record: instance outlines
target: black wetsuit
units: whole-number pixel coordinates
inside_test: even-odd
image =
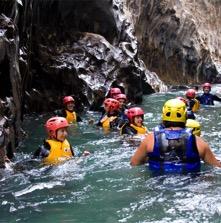
[[[213,94],[209,93],[204,93],[201,95],[196,97],[197,100],[199,100],[200,104],[207,105],[214,105],[214,101],[218,101],[221,102],[221,98]]]
[[[56,110],[54,111],[54,115],[66,118],[67,114],[66,116],[66,110],[64,109],[59,109],[61,110]],[[76,118],[77,122],[81,122],[82,120],[79,115],[75,112],[76,116]]]

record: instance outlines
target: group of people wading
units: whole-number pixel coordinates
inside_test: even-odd
[[[171,99],[165,102],[162,111],[162,122],[149,133],[147,129],[143,124],[144,120],[144,112],[141,107],[133,106],[127,106],[127,96],[122,92],[120,88],[111,88],[107,96],[104,100],[101,112],[101,116],[96,125],[101,127],[106,131],[114,130],[119,132],[120,135],[142,135],[146,136],[131,158],[131,166],[149,163],[149,170],[181,173],[186,172],[200,172],[201,160],[213,166],[221,167],[220,161],[216,159],[208,144],[200,135],[201,131],[199,122],[195,118],[195,114],[199,109],[201,104],[206,105],[214,105],[214,100],[221,101],[219,97],[210,93],[212,86],[208,83],[203,84],[203,94],[197,96],[195,89],[188,89],[186,93],[185,98],[181,97]],[[55,111],[54,116],[47,120],[45,126],[48,136],[40,147],[34,152],[34,157],[40,157],[44,164],[57,164],[76,156],[71,145],[67,140],[68,128],[71,124],[83,121],[75,111],[75,99],[71,96],[64,96],[63,101],[64,109]],[[89,155],[90,151],[84,151],[82,155]]]

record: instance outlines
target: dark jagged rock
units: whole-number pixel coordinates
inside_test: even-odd
[[[137,43],[136,38],[133,34],[133,26],[127,19],[121,2],[105,0],[61,1],[57,0],[51,1],[42,1],[24,1],[24,6],[25,10],[21,17],[26,19],[21,19],[20,26],[23,28],[25,23],[29,31],[22,35],[27,41],[23,42],[24,50],[26,47],[28,53],[26,61],[29,61],[27,70],[31,70],[31,78],[24,83],[31,88],[26,89],[26,108],[30,111],[45,111],[52,110],[60,106],[60,100],[58,98],[65,95],[74,95],[80,109],[84,106],[95,104],[98,98],[97,91],[102,88],[107,92],[112,85],[119,85],[124,87],[129,99],[135,103],[141,102],[143,93],[151,93],[155,91],[159,91],[166,88],[156,75],[148,71],[140,60],[137,53]],[[26,83],[31,79],[31,84]],[[32,11],[28,11],[31,7]]]
[[[8,154],[8,157],[12,158],[16,147],[22,136],[21,125],[22,113],[21,115],[22,93],[21,95],[22,90],[21,79],[19,68],[18,59],[18,42],[16,26],[16,17],[14,17],[15,21],[5,15],[1,14],[0,17],[0,81],[1,85],[0,90],[0,98],[5,98],[0,103],[0,126],[2,134],[4,141],[0,147],[1,153],[1,163],[4,159],[4,154]],[[1,164],[3,166],[5,165]]]

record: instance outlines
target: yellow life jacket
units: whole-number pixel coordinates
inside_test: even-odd
[[[100,121],[102,125],[103,128],[108,129],[110,128],[110,123],[116,119],[118,117],[116,116],[112,116],[108,117],[106,114]]]
[[[71,146],[67,140],[66,139],[62,142],[56,140],[50,139],[46,140],[46,141],[50,146],[50,151],[49,155],[45,158],[43,160],[44,163],[47,164],[55,164],[64,161],[73,157],[72,151],[71,150]]]
[[[131,124],[129,125],[137,131],[137,134],[146,134],[147,132],[147,128],[143,126],[139,127],[133,124]]]
[[[77,117],[76,112],[72,111],[74,112],[71,112],[67,110],[65,110],[66,112],[66,118],[69,124],[74,123],[78,122],[77,121]]]
[[[192,108],[193,113],[194,112],[197,112],[200,108],[200,103],[197,99],[193,99],[195,103],[194,104]]]

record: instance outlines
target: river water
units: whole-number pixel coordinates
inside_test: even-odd
[[[89,119],[93,118],[97,120],[101,114],[93,112],[88,112],[82,116],[84,122],[70,128],[69,140],[76,151],[90,150],[91,155],[84,158],[76,158],[58,166],[42,166],[37,160],[31,160],[31,155],[44,138],[45,134],[43,126],[49,115],[34,115],[25,118],[24,127],[28,135],[20,147],[13,167],[8,170],[0,170],[0,205],[1,209],[0,222],[111,222],[155,222],[159,223],[164,222],[221,222],[221,169],[208,167],[204,164],[200,175],[166,175],[154,176],[148,171],[146,166],[131,167],[129,163],[131,157],[139,143],[139,139],[124,138],[115,133],[105,133],[100,129],[87,124]],[[221,131],[220,115],[221,111],[221,103],[217,103],[213,108],[202,108],[197,115],[197,119],[202,125],[202,135],[208,141],[217,157],[221,159],[221,145],[220,141]],[[145,124],[150,130],[160,122],[162,105],[168,99],[183,95],[184,91],[177,91],[164,94],[156,94],[145,96],[142,106],[145,112]],[[217,85],[214,90],[219,93],[221,86]]]

